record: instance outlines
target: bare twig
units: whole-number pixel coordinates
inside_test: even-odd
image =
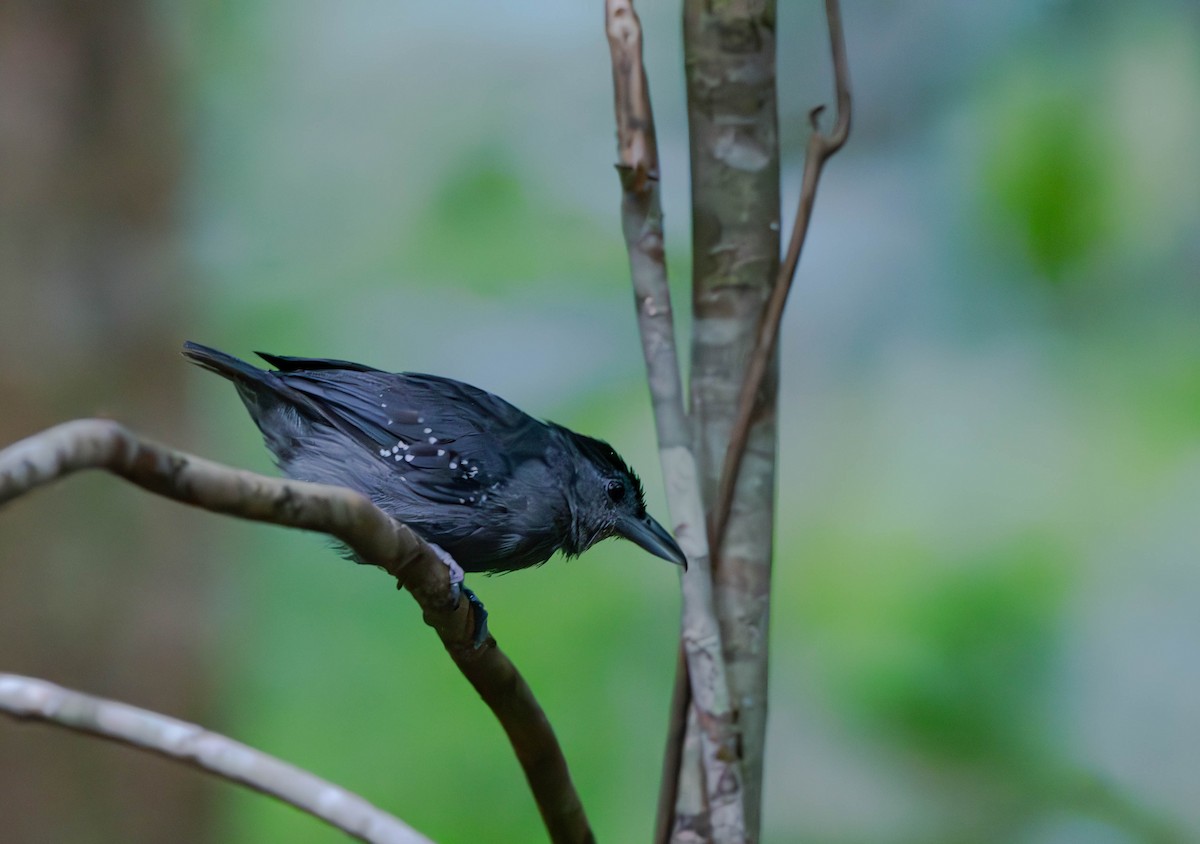
[[[668,726],[656,812],[656,819],[652,841],[656,844],[665,844],[670,840],[679,790],[679,778],[683,763],[688,713],[691,708],[691,694],[686,652],[681,641],[677,657],[668,718]]]
[[[700,742],[702,733],[697,721],[697,709],[689,706],[686,713],[682,731],[683,735],[681,746],[676,803],[673,807],[674,819],[669,840],[682,844],[707,844],[713,840],[714,832],[709,823],[709,816],[704,807],[706,795],[705,771],[701,763],[701,751]]]
[[[251,747],[193,724],[122,703],[77,692],[36,678],[0,673],[0,711],[21,720],[40,720],[134,746],[172,758],[275,797],[326,822],[354,838],[377,844],[432,844],[432,840],[362,798],[316,776]]]
[[[709,824],[716,842],[738,842],[745,839],[740,771],[735,748],[736,741],[721,646],[721,636],[713,604],[712,580],[703,508],[687,418],[685,414],[664,254],[654,122],[643,64],[641,25],[630,0],[605,0],[606,26],[612,61],[620,173],[623,192],[622,219],[660,451],[660,459],[676,536],[691,565],[683,577],[683,613],[682,634],[692,698],[698,711]],[[665,825],[660,802],[659,829]]]
[[[838,0],[825,0],[834,73],[837,113],[834,128],[828,136],[820,131],[817,120],[824,107],[820,106],[809,112],[813,130],[807,148],[798,208],[785,258],[761,320],[756,347],[748,365],[739,397],[738,410],[723,463],[717,495],[711,513],[711,531],[714,547],[719,548],[725,534],[733,499],[734,489],[748,440],[756,396],[762,384],[778,335],[783,313],[812,215],[819,179],[825,162],[843,146],[849,135],[851,116],[851,99],[847,58]]]
[[[154,493],[215,512],[328,534],[344,542],[364,561],[386,570],[420,604],[425,622],[435,629],[453,660],[500,721],[520,761],[552,841],[581,844],[595,841],[551,726],[519,672],[491,638],[477,650],[472,641],[476,621],[468,601],[450,599],[449,571],[427,544],[406,526],[394,521],[363,496],[343,488],[265,477],[212,462],[140,439],[115,422],[93,419],[65,423],[16,443],[0,452],[0,505],[42,485],[83,469],[104,469]]]

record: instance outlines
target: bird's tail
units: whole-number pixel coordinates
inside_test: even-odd
[[[236,383],[244,383],[248,382],[261,383],[266,380],[266,372],[238,358],[213,348],[186,340],[183,346],[183,355],[201,367],[220,375]]]
[[[275,373],[260,369],[238,358],[213,348],[188,341],[183,346],[182,354],[198,365],[231,381],[249,412],[261,429],[266,416],[279,406],[290,406],[314,413],[311,403],[298,396],[283,383]]]
[[[189,341],[184,343],[182,354],[196,364],[225,378],[233,383],[243,403],[281,466],[287,463],[301,422],[299,414],[318,420],[322,418],[320,410],[309,400],[289,388],[276,373],[258,368],[238,358],[218,350]]]

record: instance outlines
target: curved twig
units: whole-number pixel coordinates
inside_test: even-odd
[[[0,710],[17,719],[43,721],[157,753],[273,796],[326,822],[352,837],[375,844],[432,844],[432,840],[357,795],[261,751],[193,724],[119,702],[89,695],[34,678],[0,672]]]
[[[690,683],[689,696],[698,708],[701,731],[701,758],[705,773],[708,820],[716,842],[738,842],[745,839],[740,769],[719,627],[714,607],[710,555],[697,470],[684,406],[664,253],[654,121],[642,58],[642,30],[631,0],[605,0],[606,28],[612,60],[620,174],[623,191],[622,222],[628,253],[666,491],[676,536],[690,563],[682,578],[683,600],[682,644]],[[660,797],[659,828],[667,826],[675,803],[672,783],[664,783]],[[669,741],[663,772],[679,765],[671,756],[674,739]]]
[[[343,488],[266,477],[199,458],[141,439],[112,420],[90,419],[64,423],[0,450],[0,505],[45,484],[84,469],[104,469],[154,493],[218,513],[329,534],[345,543],[364,561],[386,570],[420,604],[425,622],[435,629],[453,660],[500,721],[520,761],[552,841],[584,844],[595,841],[562,753],[546,716],[518,671],[490,637],[480,649],[473,646],[475,619],[469,601],[451,599],[448,569],[426,543],[407,527],[391,519],[363,496]]]
[[[721,546],[728,522],[736,482],[748,440],[757,393],[761,387],[779,332],[782,317],[811,219],[819,180],[825,162],[843,146],[849,135],[851,119],[851,98],[846,50],[838,0],[825,0],[834,74],[837,114],[834,127],[828,136],[820,131],[817,120],[824,107],[820,106],[809,112],[813,130],[807,147],[798,208],[786,253],[759,327],[757,344],[748,365],[739,397],[738,409],[723,463],[716,497],[711,514],[710,534],[715,548]]]

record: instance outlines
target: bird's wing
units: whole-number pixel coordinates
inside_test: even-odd
[[[335,362],[304,361],[299,359],[268,359],[274,364],[285,363],[290,371],[276,372],[276,377],[319,407],[329,423],[363,444],[394,468],[411,490],[427,500],[448,504],[475,504],[496,485],[511,477],[517,462],[543,457],[548,433],[544,425],[498,397],[461,382],[435,376],[403,373],[393,374],[365,368],[348,369]]]

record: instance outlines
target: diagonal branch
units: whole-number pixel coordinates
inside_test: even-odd
[[[0,506],[33,489],[83,469],[104,469],[159,495],[219,513],[296,528],[323,532],[344,542],[364,561],[386,570],[420,604],[425,622],[435,629],[453,660],[500,721],[522,766],[552,841],[575,844],[595,841],[551,725],[521,675],[490,637],[480,649],[473,646],[475,619],[469,602],[451,598],[448,570],[428,545],[406,526],[394,521],[361,495],[343,488],[266,477],[206,460],[141,439],[113,421],[94,419],[67,422],[0,450]]]
[[[326,822],[350,836],[375,844],[433,844],[427,837],[362,798],[316,776],[258,750],[192,724],[123,703],[80,693],[36,678],[0,673],[0,710],[17,719],[43,721],[154,752],[273,796]]]
[[[786,254],[759,326],[757,343],[747,368],[738,401],[738,410],[721,470],[718,490],[711,516],[710,532],[715,546],[719,547],[724,537],[730,514],[736,482],[749,437],[756,398],[771,358],[780,328],[782,317],[812,216],[818,184],[825,162],[843,146],[849,135],[851,116],[851,98],[846,50],[838,0],[825,0],[831,48],[837,108],[835,125],[828,136],[821,132],[817,120],[825,106],[815,107],[809,114],[813,131],[807,147],[798,207]]]
[[[695,458],[690,446],[690,432],[684,406],[665,262],[654,121],[642,58],[642,30],[631,0],[605,0],[606,27],[612,60],[620,174],[623,192],[622,223],[627,248],[667,495],[676,535],[691,564],[682,577],[683,601],[682,643],[701,732],[701,759],[705,774],[708,819],[716,842],[737,842],[745,839],[741,782],[731,704],[722,653],[721,636],[714,607],[709,549]],[[659,827],[665,823],[660,801]]]

